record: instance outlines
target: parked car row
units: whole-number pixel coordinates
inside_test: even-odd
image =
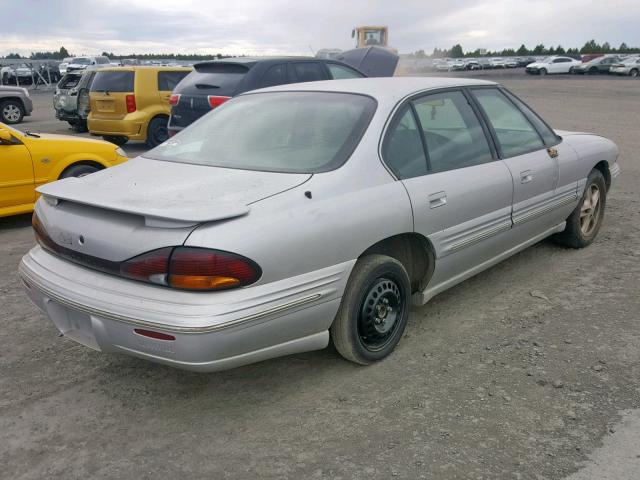
[[[595,57],[591,56],[584,59],[585,61],[577,60],[573,58],[564,56],[551,56],[526,66],[525,73],[542,75],[551,74],[586,74],[591,75],[612,73],[637,77],[640,73],[640,56],[636,55],[630,55],[625,57],[614,55],[600,55]]]
[[[232,58],[198,63],[193,67],[135,65],[119,67],[105,67],[90,65],[83,69],[68,70],[58,85],[54,97],[55,118],[68,122],[76,131],[88,131],[118,145],[123,145],[129,140],[146,142],[149,147],[154,147],[236,95],[252,90],[278,85],[324,80],[358,78],[367,76],[362,70],[378,75],[391,76],[397,64],[397,55],[382,49],[370,47],[353,53],[346,52],[340,57],[358,65],[361,70],[343,61],[311,57]]]

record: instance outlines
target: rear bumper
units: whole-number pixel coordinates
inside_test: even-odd
[[[146,115],[141,115],[139,111],[126,115],[122,118],[118,119],[113,119],[97,118],[90,112],[88,119],[88,128],[91,134],[96,135],[122,136],[126,137],[130,140],[136,140],[145,141],[147,138],[147,130],[146,132],[147,120]]]
[[[55,114],[56,118],[63,121],[74,122],[78,121],[83,120],[77,112],[78,111],[68,111],[60,109],[56,109]]]
[[[185,369],[200,371],[213,371],[231,368],[274,357],[327,347],[329,337],[328,330],[338,309],[342,293],[353,262],[348,262],[283,281],[232,291],[212,293],[191,293],[147,285],[96,272],[57,258],[35,246],[21,261],[20,270],[27,294],[65,336],[96,350],[127,354]],[[158,340],[135,333],[136,327],[172,335],[176,340]]]

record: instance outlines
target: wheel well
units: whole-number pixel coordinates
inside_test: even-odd
[[[105,168],[103,165],[98,162],[89,160],[81,160],[83,161],[78,161],[71,164],[66,167],[60,174],[58,178],[61,178],[63,174],[69,170],[71,168],[80,165],[87,165],[92,166],[98,169],[99,170],[101,170]]]
[[[596,169],[600,171],[604,177],[607,190],[608,191],[610,187],[611,183],[611,176],[608,164],[608,162],[603,160],[598,163],[594,166],[594,169]]]
[[[24,104],[21,98],[19,97],[1,97],[0,100],[0,104],[4,103],[6,101],[16,101],[20,105],[24,112]]]
[[[409,274],[412,292],[413,293],[424,289],[431,277],[435,266],[435,256],[433,248],[428,239],[417,233],[404,233],[384,239],[371,246],[360,255],[359,258],[372,254],[380,254],[389,256],[401,262]]]

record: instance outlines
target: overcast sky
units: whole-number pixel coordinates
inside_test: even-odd
[[[523,42],[530,48],[541,42],[548,46],[581,46],[591,38],[617,46],[623,41],[630,45],[640,45],[640,0],[478,0],[334,0],[226,0],[0,0],[0,56],[12,52],[28,55],[31,51],[58,50],[62,44],[73,54],[93,54],[108,51],[118,54],[137,53],[209,53],[265,55],[276,54],[308,54],[321,48],[352,48],[351,30],[356,25],[380,24],[389,26],[390,45],[403,53],[423,49],[429,53],[435,47],[448,48],[459,42],[465,50],[516,48]]]

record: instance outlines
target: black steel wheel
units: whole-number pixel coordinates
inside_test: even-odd
[[[368,255],[358,260],[351,274],[338,312],[330,329],[331,337],[336,348],[343,357],[353,362],[365,365],[381,360],[391,353],[399,341],[407,324],[410,305],[410,281],[406,270],[400,262],[393,258],[383,255]]]
[[[147,145],[151,148],[159,145],[168,139],[168,119],[165,117],[156,117],[149,123],[147,135]]]

